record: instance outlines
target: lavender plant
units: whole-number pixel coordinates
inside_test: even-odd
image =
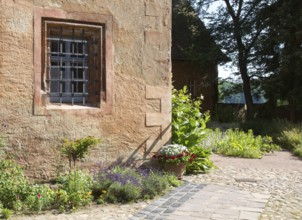
[[[94,178],[95,182],[93,188],[93,194],[98,203],[109,202],[111,203],[122,202],[122,203],[136,201],[140,199],[145,199],[152,198],[166,190],[172,186],[179,185],[181,182],[171,176],[171,174],[166,174],[158,171],[154,171],[147,169],[138,169],[127,167],[116,166],[110,168],[106,167],[102,167],[95,173]]]

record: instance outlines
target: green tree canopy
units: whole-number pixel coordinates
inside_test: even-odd
[[[268,98],[275,100],[279,99],[289,102],[291,109],[301,109],[302,105],[302,25],[302,0],[278,0],[269,7],[265,8],[259,15],[259,19],[266,27],[266,33],[261,39],[261,43],[258,49],[257,54],[259,59],[258,62],[264,67],[263,72],[270,75],[264,82],[266,91]]]
[[[190,0],[191,4],[199,8],[200,14],[204,16],[209,21],[208,26],[217,43],[221,46],[222,50],[231,58],[233,65],[237,67],[239,72],[237,74],[241,77],[243,85],[243,90],[247,107],[247,118],[253,118],[253,102],[251,90],[251,80],[259,78],[258,66],[256,53],[261,36],[264,34],[265,26],[259,20],[258,14],[265,8],[269,6],[273,3],[273,0],[215,0],[217,1],[209,0]],[[216,10],[210,13],[206,11],[213,3],[220,3]]]
[[[206,66],[213,65],[217,65],[217,63],[224,62],[228,61],[228,59],[221,51],[205,26],[198,15],[197,11],[192,7],[188,1],[184,0],[173,0],[172,28],[172,55],[173,59],[183,60],[187,60],[200,63]]]

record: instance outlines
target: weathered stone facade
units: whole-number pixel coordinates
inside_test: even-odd
[[[171,62],[170,58],[171,38],[171,0],[63,0],[0,0],[0,120],[2,125],[1,132],[6,140],[7,146],[7,151],[15,156],[17,162],[22,164],[26,167],[27,173],[30,177],[48,179],[54,174],[59,161],[59,152],[57,147],[63,138],[74,139],[90,135],[103,138],[103,142],[91,152],[84,164],[92,164],[104,161],[113,161],[120,157],[128,160],[137,159],[141,160],[147,157],[160,146],[170,141],[171,105]],[[73,107],[52,109],[47,107],[46,103],[37,103],[41,81],[39,77],[40,66],[39,57],[41,53],[37,44],[38,39],[36,34],[39,23],[39,14],[51,11],[73,17],[74,14],[87,14],[86,19],[93,19],[104,15],[110,18],[111,40],[106,49],[111,55],[111,60],[106,60],[107,70],[111,73],[107,85],[107,103],[98,109],[92,108],[77,109]],[[103,106],[107,111],[102,111]]]

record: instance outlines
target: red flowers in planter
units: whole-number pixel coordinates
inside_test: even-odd
[[[188,151],[187,147],[180,145],[176,144],[172,144],[170,145],[166,145],[161,148],[160,151],[153,155],[153,159],[157,159],[160,163],[164,164],[168,163],[173,164],[185,163],[192,162],[196,156],[197,155],[192,154]]]

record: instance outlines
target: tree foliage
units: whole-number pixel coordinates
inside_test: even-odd
[[[202,64],[204,66],[215,65],[219,62],[224,62],[228,61],[227,57],[223,54],[206,28],[204,24],[200,19],[196,10],[192,7],[188,1],[177,0],[173,0],[172,28],[172,53],[174,57],[188,60]]]
[[[277,2],[266,8],[259,14],[259,19],[266,27],[266,33],[261,40],[261,43],[257,54],[259,58],[259,62],[264,68],[263,72],[272,74],[269,78],[264,81],[266,92],[270,99],[276,100],[279,99],[287,101],[290,105],[292,109],[297,109],[302,107],[302,56],[302,0],[278,0]]]
[[[271,103],[276,103],[276,100],[288,101],[291,109],[301,109],[302,105],[302,75],[301,71],[302,65],[302,0],[189,0],[192,4],[198,8],[201,16],[209,21],[208,26],[216,41],[232,60],[232,65],[238,66],[238,74],[242,79],[244,95],[246,99],[248,119],[253,116],[253,105],[251,89],[253,81],[264,87],[268,98]],[[206,10],[214,4],[219,5],[212,13]]]
[[[258,73],[257,58],[256,52],[259,44],[259,40],[264,33],[265,27],[259,20],[258,13],[271,4],[274,0],[215,0],[217,1],[210,0],[190,0],[191,4],[196,5],[201,13],[205,14],[204,18],[208,19],[208,26],[210,29],[212,34],[223,50],[231,59],[233,65],[238,67],[239,72],[237,74],[241,77],[243,85],[243,90],[247,107],[247,118],[253,118],[253,102],[251,88],[251,80],[257,79],[259,77]],[[214,12],[208,13],[205,10],[214,3],[221,3]]]

